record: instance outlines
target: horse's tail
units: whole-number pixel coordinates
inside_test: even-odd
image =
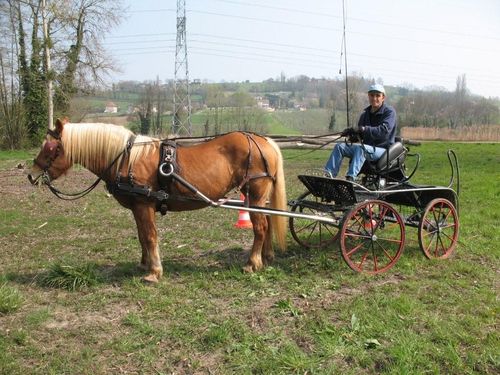
[[[273,189],[271,193],[270,202],[272,208],[284,211],[287,210],[285,179],[283,167],[283,160],[280,148],[271,138],[267,138],[268,141],[276,151],[277,158],[275,180]],[[287,220],[286,217],[277,215],[271,215],[271,225],[274,236],[275,239],[279,248],[284,251],[286,247]]]

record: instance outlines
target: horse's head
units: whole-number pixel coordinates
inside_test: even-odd
[[[55,180],[66,172],[71,166],[64,156],[64,149],[62,141],[62,136],[65,124],[68,122],[67,119],[61,120],[57,118],[55,130],[48,129],[46,138],[43,143],[40,151],[34,161],[28,176],[29,181],[33,184],[39,184],[41,176],[42,179]]]

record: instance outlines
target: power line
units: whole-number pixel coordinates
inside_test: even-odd
[[[141,9],[127,10],[127,13],[148,13],[155,12],[153,13],[160,12],[176,12],[176,9],[172,8],[163,8],[165,9],[159,8],[161,9]]]
[[[232,18],[233,19],[240,19],[252,21],[256,21],[268,23],[292,26],[310,29],[315,29],[325,31],[329,31],[342,32],[342,30],[340,29],[315,25],[309,25],[283,21],[254,17],[234,15],[221,13],[197,10],[189,10],[190,13],[197,13],[201,14]],[[355,34],[372,37],[379,38],[392,39],[415,43],[437,45],[435,46],[447,47],[479,51],[487,52],[498,51],[496,50],[479,48],[461,45],[455,45],[444,43],[430,41],[410,39],[391,35],[384,35],[372,33],[350,31],[351,34]]]
[[[265,51],[271,51],[277,53],[293,54],[292,59],[298,55],[305,56],[313,56],[332,60],[341,52],[336,50],[330,50],[305,46],[279,43],[269,42],[260,40],[256,40],[218,36],[211,34],[204,34],[196,33],[191,35],[202,37],[206,36],[209,38],[219,38],[224,40],[250,42],[260,45],[266,45],[270,46],[269,48],[250,45],[239,44],[200,39],[196,38],[189,38],[190,42],[197,43],[201,43],[251,49]],[[483,72],[483,69],[466,69],[462,67],[435,63],[425,62],[416,60],[398,59],[381,56],[377,56],[365,54],[361,54],[354,52],[350,52],[350,56],[372,59],[415,64],[425,66],[439,67],[445,69],[455,69],[471,71],[478,71]],[[143,50],[147,50],[153,47],[135,47],[130,46],[132,43],[150,43],[173,42],[173,39],[165,39],[149,40],[145,39],[143,40],[129,41],[111,42],[105,44],[128,44],[130,47],[121,49],[112,48],[114,52],[125,51],[125,55],[129,55],[126,51]],[[282,46],[286,48],[294,48],[293,52],[280,49],[270,48],[273,46]],[[317,54],[309,52],[302,52],[303,50],[318,51],[326,52],[328,54]],[[491,74],[481,74],[485,77],[491,78]],[[156,45],[155,49],[164,47]],[[150,36],[155,36],[158,34],[147,34]],[[319,62],[316,60],[309,60],[315,62]],[[146,34],[139,34],[144,37]],[[281,57],[279,56],[271,56],[274,57]],[[331,63],[329,61],[324,63]]]
[[[137,34],[119,35],[115,35],[107,36],[107,38],[114,39],[128,38],[145,37],[155,36],[166,35],[176,35],[176,33],[148,33],[146,34]]]
[[[353,17],[346,17],[350,21],[356,21],[382,25],[409,29],[414,30],[453,35],[485,39],[500,40],[499,37],[483,35],[472,34],[453,31],[446,30],[432,29],[422,27],[407,25],[384,22]],[[302,15],[306,14],[321,17],[333,18],[341,20],[342,16],[335,15],[322,12],[317,12],[301,9],[296,9],[284,7],[279,7],[265,4],[251,3],[243,1],[225,0],[212,0],[212,1],[252,7],[298,13]]]
[[[190,54],[233,59],[243,61],[253,61],[271,64],[279,64],[289,66],[294,66],[310,68],[324,69],[326,73],[320,77],[332,79],[330,64],[314,64],[314,62],[307,64],[281,59],[258,58],[253,55],[248,55],[242,54],[236,55],[229,52],[219,53],[221,50],[213,50],[206,48],[203,50],[194,48],[190,48]],[[447,76],[440,74],[432,74],[428,72],[421,75],[417,74],[413,71],[405,71],[382,68],[377,68],[376,71],[389,73],[394,77],[399,77],[404,81],[408,81],[412,79],[417,79],[420,81],[429,82],[429,84],[436,84],[436,80],[430,77],[436,77],[442,80],[453,84],[456,80],[456,76]],[[133,56],[155,55],[166,54],[172,55],[175,51],[174,47],[167,49],[162,48],[141,52],[135,52],[122,54],[122,55]],[[469,83],[479,82],[483,86],[496,87],[500,84],[500,80],[495,80],[489,79],[487,80],[477,79],[467,74],[467,79]],[[352,75],[356,75],[360,74],[366,77],[374,77],[369,72],[363,73],[365,68],[355,63],[351,63],[351,67]]]

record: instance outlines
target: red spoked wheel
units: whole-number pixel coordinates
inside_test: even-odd
[[[339,234],[338,227],[330,224],[303,218],[291,217],[289,219],[289,226],[292,236],[298,244],[306,248],[315,248],[317,249],[326,247],[335,242]],[[293,204],[290,211],[308,215],[332,217],[330,213],[321,211],[319,209],[321,205],[318,206],[318,210],[300,201],[306,199],[314,203],[320,203],[319,198],[315,197],[309,192],[304,192],[297,200],[295,204]]]
[[[343,258],[350,268],[355,271],[371,274],[378,274],[384,272],[393,267],[401,255],[405,245],[405,227],[404,222],[398,212],[386,202],[377,200],[369,200],[359,204],[347,213],[340,229],[340,246]]]
[[[451,255],[455,248],[458,240],[459,228],[459,221],[457,212],[454,206],[449,200],[442,198],[438,198],[429,202],[419,223],[418,234],[419,244],[426,257],[430,259],[446,259]]]

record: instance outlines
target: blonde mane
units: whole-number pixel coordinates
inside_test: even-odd
[[[67,123],[64,127],[62,138],[66,157],[70,163],[74,163],[79,164],[96,173],[101,172],[110,165],[125,148],[129,139],[133,136],[133,132],[119,125],[99,123]],[[132,165],[139,157],[152,150],[151,138],[143,136],[137,136],[135,142],[150,146],[144,147],[132,147],[130,160]],[[121,163],[121,157],[116,161],[112,172],[116,173]]]

